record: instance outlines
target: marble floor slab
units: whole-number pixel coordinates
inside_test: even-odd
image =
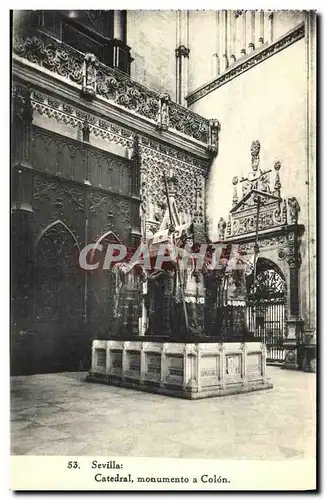
[[[315,457],[315,374],[283,370],[277,367],[268,367],[268,374],[272,379],[274,386],[271,390],[191,401],[117,387],[89,383],[85,381],[86,373],[66,373],[12,377],[11,382],[11,453],[17,455],[93,455],[192,458],[247,459],[288,459]]]

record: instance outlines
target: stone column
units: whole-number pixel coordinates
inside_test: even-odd
[[[12,336],[11,340],[12,354],[12,361],[22,359],[22,365],[12,365],[12,373],[19,373],[24,370],[24,366],[28,361],[24,345],[28,338],[27,332],[31,328],[32,318],[32,265],[33,255],[32,224],[33,210],[32,206],[33,192],[33,171],[31,163],[31,128],[33,117],[33,111],[31,103],[29,88],[14,84],[12,110],[12,182],[11,247],[12,269],[11,285],[12,313]]]
[[[256,11],[252,10],[251,11],[247,11],[246,15],[247,17],[247,23],[248,43],[248,53],[252,53],[255,48],[255,12]]]
[[[128,366],[127,365],[128,362],[127,357],[127,348],[129,344],[129,342],[125,341],[127,342],[123,342],[122,355],[122,361],[121,376],[123,381],[125,378]]]
[[[130,54],[130,47],[127,45],[126,40],[127,36],[126,31],[126,21],[127,11],[119,10],[114,10],[113,29],[113,38],[108,42],[107,49],[109,53],[107,57],[108,62],[106,63],[115,68],[117,68],[125,73],[130,74],[130,65],[133,60]]]
[[[125,11],[121,10],[114,10],[114,14],[113,33],[113,38],[117,40],[119,40],[125,43],[126,41],[126,15]]]
[[[235,11],[230,10],[229,12],[228,10],[229,22],[229,36],[230,42],[229,47],[230,45],[229,56],[229,64],[235,63],[236,59],[236,29],[235,22],[236,24],[236,19],[235,15],[236,15]]]
[[[287,236],[288,242],[288,256],[287,260],[289,267],[289,283],[290,287],[288,291],[289,297],[289,311],[287,323],[288,331],[286,339],[284,339],[285,359],[283,366],[285,368],[295,370],[302,367],[302,357],[303,359],[302,346],[303,322],[300,316],[299,293],[299,289],[300,285],[299,276],[301,261],[300,248],[300,234],[302,231],[302,226],[296,225],[291,227]]]
[[[144,381],[146,373],[146,355],[144,349],[146,343],[142,342],[140,352],[140,381],[141,383]]]
[[[242,11],[241,15],[242,19],[241,39],[241,54],[244,55],[246,54],[246,11]]]
[[[274,23],[273,19],[274,15],[273,12],[270,12],[268,15],[268,42],[271,43],[273,42],[274,38],[273,27],[274,29]]]
[[[107,341],[106,350],[106,375],[108,375],[110,374],[111,366],[111,356],[110,341]]]
[[[222,71],[225,71],[228,67],[229,63],[228,62],[228,42],[227,44],[228,38],[228,33],[227,16],[227,12],[228,11],[224,10],[221,12],[222,18],[221,28],[222,32],[222,62],[221,60]]]
[[[262,10],[260,10],[259,15],[259,37],[258,41],[259,45],[263,45],[264,43],[264,11]]]
[[[212,58],[212,70],[211,74],[212,78],[214,78],[220,74],[220,69],[219,48],[219,11],[215,11],[215,27],[214,48],[214,52]]]
[[[26,87],[16,86],[14,89],[12,113],[12,158],[13,162],[12,185],[12,256],[14,264],[14,274],[18,281],[13,283],[13,292],[18,283],[17,293],[23,298],[27,299],[30,294],[30,268],[32,257],[31,219],[33,212],[32,206],[33,188],[33,171],[31,163],[31,128],[33,117],[33,111],[30,99],[30,92]],[[23,314],[26,303],[25,299],[18,307],[17,298],[16,299],[17,312],[23,317],[26,316],[27,311]]]
[[[187,107],[187,103],[185,98],[188,93],[188,66],[190,49],[188,48],[189,42],[189,11],[179,10],[177,13],[177,47],[175,51],[176,59],[176,102]]]

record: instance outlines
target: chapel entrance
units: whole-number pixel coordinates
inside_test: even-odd
[[[285,355],[283,344],[287,328],[286,317],[287,310],[286,303],[287,291],[286,282],[282,273],[278,266],[270,260],[261,257],[257,261],[257,267],[255,284],[253,280],[253,273],[247,280],[248,300],[247,318],[250,332],[253,332],[254,336],[260,337],[266,345],[267,351],[267,361],[275,363],[284,361]]]

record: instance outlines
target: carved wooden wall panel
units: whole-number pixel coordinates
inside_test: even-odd
[[[127,195],[131,195],[131,161],[117,157],[91,146],[87,142],[82,143],[35,126],[33,126],[32,130],[31,165],[38,170],[82,182],[86,180],[90,182],[92,186],[99,187],[119,193]]]
[[[78,266],[78,252],[84,245],[95,241],[108,231],[113,231],[124,244],[130,244],[134,207],[138,202],[131,198],[131,162],[95,149],[90,146],[33,126],[32,134],[31,169],[22,167],[26,186],[26,178],[31,181],[31,215],[27,225],[31,235],[30,247],[31,259],[27,260],[32,270],[27,288],[20,284],[20,290],[28,290],[29,299],[28,313],[24,310],[22,321],[13,322],[18,325],[24,324],[23,335],[15,330],[13,340],[14,360],[21,360],[13,367],[14,373],[38,372],[88,368],[87,362],[92,338],[107,332],[112,321],[114,304],[114,285],[109,271],[86,275]],[[20,258],[19,250],[14,249],[13,258]],[[25,237],[17,243],[24,246],[27,241]],[[87,177],[90,183],[84,182]]]
[[[51,223],[60,220],[66,224],[74,233],[80,245],[84,243],[85,209],[85,190],[83,186],[79,186],[74,183],[50,176],[34,174],[34,189],[32,206],[34,211],[34,215],[32,225],[35,237]]]

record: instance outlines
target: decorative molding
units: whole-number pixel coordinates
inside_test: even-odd
[[[100,119],[104,121],[110,120],[110,122],[116,123],[126,130],[149,137],[169,147],[181,150],[194,157],[207,163],[207,168],[211,161],[210,157],[207,153],[206,144],[202,143],[191,137],[170,129],[162,131],[157,129],[152,122],[141,116],[130,112],[124,108],[114,103],[109,102],[98,95],[92,102],[85,99],[81,100],[78,90],[78,86],[73,86],[62,78],[59,86],[50,73],[40,72],[38,67],[30,64],[23,59],[18,59],[14,57],[13,64],[13,71],[16,79],[23,84],[31,86],[38,95],[46,94],[52,100],[54,95],[56,102],[59,98],[65,105],[64,111],[69,114],[73,113],[73,109],[77,108],[85,114],[92,115],[96,120]]]
[[[142,198],[141,207],[142,233],[143,237],[151,230],[155,231],[158,221],[150,219],[150,214],[160,212],[160,206],[165,202],[165,195],[163,189],[162,172],[169,166],[178,180],[178,197],[177,204],[179,212],[189,221],[203,223],[204,219],[205,179],[208,167],[208,162],[148,137],[139,134],[137,144],[137,156],[141,175],[140,186]],[[68,103],[51,97],[32,88],[31,93],[31,101],[34,112],[43,115],[80,130],[85,141],[89,138],[88,133],[100,136],[112,143],[120,144],[134,152],[135,144],[135,135],[133,131],[84,111]],[[80,142],[76,139],[68,139],[76,145]],[[56,135],[61,136],[55,132],[51,132]]]
[[[160,94],[148,89],[137,82],[133,81],[123,73],[97,62],[95,57],[91,54],[84,54],[42,32],[35,31],[32,35],[28,35],[23,38],[16,36],[13,43],[13,51],[15,55],[34,64],[60,78],[79,86],[83,95],[93,98],[97,95],[133,113],[143,116],[155,124],[159,110]],[[169,127],[183,134],[206,144],[208,140],[208,120],[186,108],[175,103],[170,102],[170,118]]]
[[[204,85],[186,96],[186,100],[189,106],[223,85],[229,82],[243,73],[248,70],[296,42],[305,36],[305,25],[302,23],[281,37],[276,41],[253,52],[248,56],[240,60],[222,74],[212,81]]]
[[[76,107],[56,99],[56,107],[49,106],[52,98],[43,93],[32,89],[31,92],[31,102],[34,112],[41,114],[65,124],[82,130],[86,119],[91,133],[116,144],[123,146],[130,149],[133,147],[134,135],[134,131],[126,128],[94,115],[86,112]],[[185,152],[161,143],[146,136],[139,135],[139,145],[144,148],[154,150],[155,153],[159,153],[159,157],[166,161],[171,159],[175,159],[175,164],[178,168],[182,168],[184,164],[191,165],[203,172],[207,172],[209,164],[208,160],[205,161]]]
[[[287,242],[286,237],[284,234],[280,234],[276,236],[265,237],[260,239],[259,240],[259,248],[277,247],[286,245]],[[239,249],[246,251],[254,251],[255,244],[255,240],[251,242],[241,243],[239,245]],[[286,257],[284,256],[283,258],[283,254],[277,257],[281,260]],[[280,254],[281,250],[279,250],[278,254]],[[282,247],[282,251],[284,252],[284,250]]]

